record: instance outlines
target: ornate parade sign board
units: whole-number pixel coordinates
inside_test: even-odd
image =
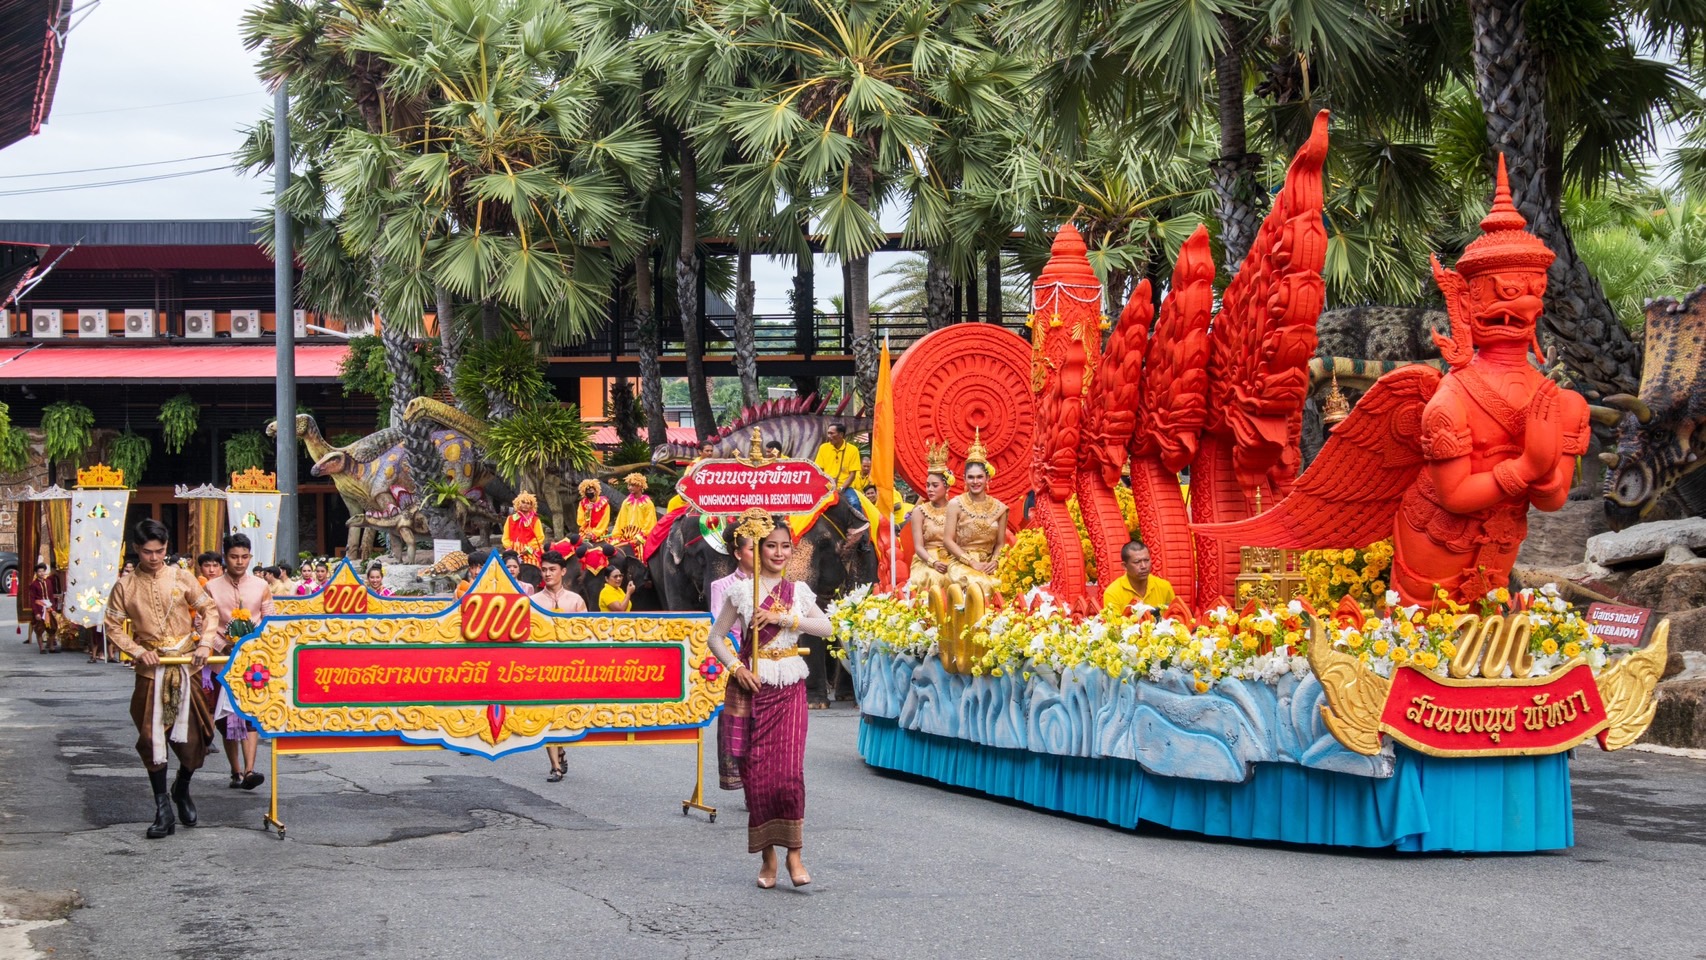
[[[78,485],[71,495],[69,517],[69,562],[65,600],[65,614],[72,622],[85,627],[98,626],[104,618],[108,598],[117,580],[123,556],[123,524],[130,494],[121,471],[99,464],[78,472]]]
[[[677,491],[692,506],[706,514],[737,514],[749,509],[759,509],[772,514],[810,514],[832,500],[836,492],[834,483],[814,462],[802,460],[776,460],[761,464],[740,460],[713,459],[696,462],[677,484]]]
[[[354,565],[347,558],[339,561],[333,569],[327,582],[314,592],[303,596],[277,596],[272,600],[275,616],[289,616],[319,614],[381,614],[402,613],[425,614],[439,612],[448,601],[443,597],[389,597],[370,591]]]
[[[693,742],[721,707],[724,675],[707,646],[708,614],[560,614],[535,607],[494,557],[461,601],[438,598],[433,613],[334,611],[360,599],[335,577],[325,592],[323,612],[269,617],[234,649],[223,677],[240,712],[270,737],[339,736],[366,741],[437,746],[494,758],[552,743],[607,742]],[[690,731],[661,739],[658,732]]]
[[[1660,622],[1651,644],[1595,674],[1583,657],[1574,658],[1541,677],[1515,676],[1511,664],[1523,660],[1516,644],[1527,642],[1518,619],[1464,617],[1467,657],[1454,658],[1446,677],[1404,665],[1385,678],[1356,657],[1333,648],[1331,642],[1310,642],[1308,659],[1326,694],[1322,715],[1328,728],[1344,747],[1369,756],[1380,753],[1382,733],[1422,753],[1443,757],[1538,756],[1564,752],[1594,737],[1608,751],[1635,743],[1651,722],[1656,706],[1652,695],[1667,656],[1669,620]],[[1312,636],[1325,636],[1316,622]]]

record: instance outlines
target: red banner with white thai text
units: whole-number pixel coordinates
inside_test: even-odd
[[[684,650],[680,644],[627,642],[607,644],[491,644],[303,645],[294,650],[292,693],[297,706],[313,707],[680,702],[686,698],[687,678]]]
[[[1545,755],[1569,749],[1603,730],[1609,723],[1592,671],[1584,662],[1575,667],[1531,683],[1507,680],[1497,682],[1449,680],[1406,666],[1395,670],[1381,720],[1382,729],[1399,741],[1433,756]]]

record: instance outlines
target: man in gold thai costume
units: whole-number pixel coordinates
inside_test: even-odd
[[[190,571],[166,563],[169,544],[167,528],[157,520],[140,520],[131,533],[137,557],[136,571],[120,579],[108,597],[103,626],[107,638],[135,660],[135,683],[129,711],[138,731],[137,750],[148,772],[155,802],[155,819],[145,835],[154,840],[174,833],[177,819],[193,827],[199,818],[189,791],[192,773],[202,765],[215,727],[207,700],[196,695],[191,678],[222,643],[217,636],[219,620],[216,605]],[[168,794],[166,774],[170,753],[176,753],[181,766]],[[162,657],[186,658],[188,663],[167,665],[160,663]]]
[[[967,491],[949,501],[946,513],[945,543],[951,558],[946,576],[949,582],[981,586],[986,596],[996,593],[999,583],[996,573],[1007,527],[1007,506],[986,491],[993,474],[986,449],[978,435],[968,449],[964,468]]]
[[[642,543],[657,523],[657,513],[655,505],[646,492],[646,478],[642,473],[632,472],[624,478],[629,491],[620,508],[616,517],[611,539],[616,541],[637,544]]]
[[[578,487],[580,502],[577,508],[577,528],[584,539],[602,540],[607,536],[612,520],[609,499],[604,495],[601,483],[596,479],[589,479],[581,481]]]
[[[949,450],[947,444],[926,444],[927,460],[927,476],[923,498],[913,510],[910,520],[914,551],[907,588],[914,595],[921,595],[933,588],[945,586],[951,557],[946,546],[947,511],[950,491],[954,480],[948,464]]]

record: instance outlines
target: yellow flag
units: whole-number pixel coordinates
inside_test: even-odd
[[[871,481],[877,490],[877,515],[885,519],[892,516],[895,498],[894,481],[895,432],[893,389],[888,339],[885,335],[881,353],[876,389],[871,448]]]

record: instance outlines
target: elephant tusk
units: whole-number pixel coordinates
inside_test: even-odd
[[[1618,464],[1620,459],[1618,455],[1607,451],[1603,451],[1597,455],[1601,461],[1609,467],[1615,468]]]
[[[1603,405],[1589,404],[1590,419],[1594,422],[1606,426],[1616,426],[1620,423],[1624,412]]]
[[[1634,414],[1639,422],[1644,424],[1649,422],[1653,416],[1651,408],[1639,398],[1628,394],[1617,394],[1604,398],[1604,403],[1608,406],[1619,408]]]

